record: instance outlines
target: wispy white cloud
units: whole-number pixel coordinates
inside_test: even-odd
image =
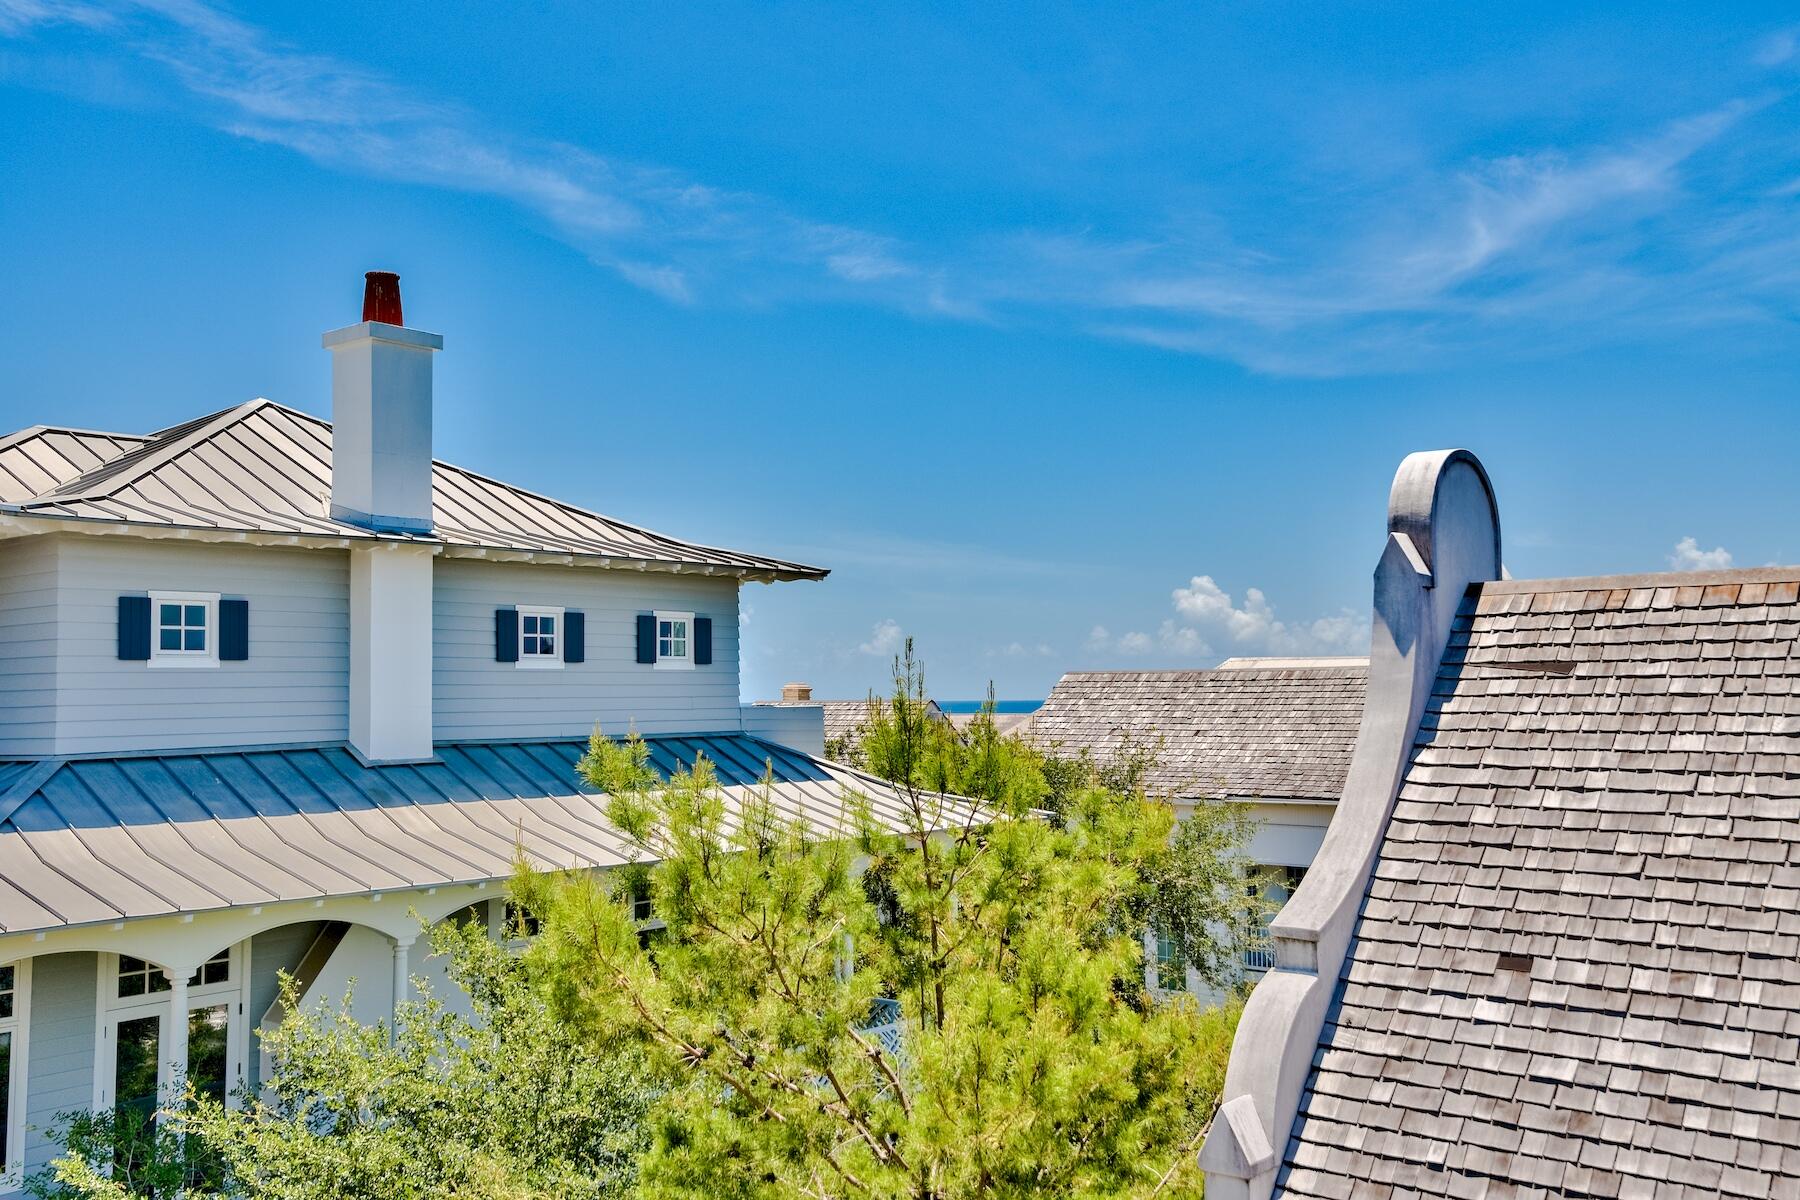
[[[1013,641],[1002,646],[989,648],[985,653],[988,658],[1000,657],[1017,659],[1035,657],[1051,657],[1055,652],[1049,644],[1041,642],[1029,645],[1018,641]]]
[[[903,630],[898,623],[890,619],[884,619],[873,627],[869,639],[856,646],[856,651],[863,655],[884,658],[889,658],[899,652],[904,638]]]
[[[1094,626],[1084,644],[1090,656],[1111,653],[1142,656],[1155,652],[1177,661],[1211,657],[1221,652],[1215,647],[1228,646],[1231,651],[1282,655],[1366,653],[1369,635],[1369,619],[1347,611],[1298,623],[1280,620],[1263,590],[1248,587],[1240,604],[1210,576],[1199,575],[1170,593],[1175,617],[1164,620],[1153,634],[1136,630],[1115,637],[1103,626]]]
[[[1041,323],[1234,362],[1271,374],[1330,375],[1407,370],[1475,356],[1515,356],[1706,326],[1779,327],[1800,289],[1800,244],[1780,181],[1800,175],[1800,153],[1765,130],[1754,153],[1738,137],[1752,116],[1780,99],[1753,79],[1686,117],[1603,144],[1537,145],[1483,157],[1410,161],[1313,219],[1272,228],[1187,204],[1110,237],[1089,230],[1014,229],[918,244],[882,231],[811,219],[774,200],[580,146],[518,137],[456,103],[420,93],[366,65],[308,52],[201,0],[0,0],[0,36],[25,40],[53,30],[77,30],[104,53],[169,83],[196,118],[235,135],[290,149],[330,169],[505,198],[605,269],[674,305],[854,300],[942,320]],[[1785,74],[1800,45],[1800,28],[1772,32],[1750,53],[1767,82]],[[1768,178],[1747,189],[1734,178],[1691,186],[1719,162],[1757,162]]]
[[[1695,537],[1687,536],[1679,540],[1668,557],[1671,568],[1681,571],[1717,570],[1729,568],[1733,562],[1733,555],[1721,545],[1710,550],[1702,549]]]

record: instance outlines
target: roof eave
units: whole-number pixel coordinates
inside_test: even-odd
[[[429,547],[443,557],[610,569],[733,577],[744,581],[767,582],[825,579],[828,569],[771,560],[766,564],[737,565],[676,560],[662,560],[511,547],[451,544],[426,536],[379,533],[342,525],[342,533],[305,533],[131,521],[66,514],[36,513],[19,504],[0,504],[0,534],[27,536],[66,532],[145,539],[328,549],[343,549],[359,545],[382,544]]]

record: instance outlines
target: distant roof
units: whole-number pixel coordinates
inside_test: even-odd
[[[607,867],[629,861],[624,838],[604,820],[604,799],[577,782],[576,766],[586,741],[442,744],[436,763],[370,767],[339,746],[119,756],[0,764],[0,932],[8,934],[146,916],[507,878],[516,845],[545,868]],[[891,787],[870,775],[739,734],[647,738],[653,766],[665,774],[703,754],[714,763],[729,797],[740,798],[770,769],[778,808],[830,827],[846,788],[868,798],[876,818],[899,822],[902,804]]]
[[[1800,567],[1748,571],[1489,583],[1472,588],[1454,627],[1383,844],[1303,1099],[1278,1190],[1284,1196],[1795,1196],[1800,1161]]]
[[[1157,765],[1148,784],[1154,792],[1173,797],[1279,798],[1335,802],[1340,796],[1360,724],[1367,673],[1366,659],[1342,658],[1327,666],[1254,666],[1246,659],[1227,669],[1075,672],[1064,675],[1032,720],[1030,738],[1042,748],[1069,753],[1085,751],[1101,762],[1116,757],[1127,742],[1156,751]]]
[[[36,427],[0,438],[0,509],[34,517],[315,538],[433,541],[458,550],[558,556],[604,564],[782,579],[823,578],[824,569],[675,539],[535,494],[446,463],[434,462],[434,529],[431,535],[380,534],[330,517],[331,423],[260,398],[150,435],[143,436]]]
[[[996,733],[1003,736],[1029,737],[1036,714],[1036,710],[1029,712],[1006,712],[996,711],[991,717]],[[954,712],[945,714],[947,718],[957,730],[967,730],[980,716],[980,712]]]

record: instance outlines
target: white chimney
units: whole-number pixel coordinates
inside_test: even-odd
[[[397,274],[370,271],[366,276],[362,322],[324,334],[322,343],[333,355],[333,457],[330,512],[334,519],[381,531],[427,533],[432,527],[432,355],[443,347],[442,336],[404,327]]]
[[[366,276],[363,322],[324,335],[323,344],[333,355],[333,462],[330,512],[334,519],[382,532],[428,534],[432,528],[432,354],[443,346],[441,336],[403,327],[397,275],[372,271]],[[350,614],[349,743],[369,763],[420,761],[432,758],[432,612],[434,544],[385,539],[350,551]]]

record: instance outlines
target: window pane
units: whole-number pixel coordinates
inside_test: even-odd
[[[181,646],[181,631],[177,628],[162,628],[159,634],[159,648],[165,650],[179,650]]]
[[[205,608],[201,605],[187,605],[185,609],[184,625],[193,626],[203,626],[205,622]]]
[[[556,621],[555,616],[544,616],[539,618],[540,624],[539,628],[541,633],[548,634],[554,634]]]
[[[554,638],[548,636],[541,638],[539,654],[546,656],[553,656],[555,652]]]
[[[684,639],[687,635],[687,623],[684,619],[671,622],[672,632],[673,636]]]
[[[222,1102],[226,1094],[228,1065],[227,1046],[228,1005],[190,1009],[189,1020],[188,1078],[198,1093]]]
[[[190,651],[203,651],[205,647],[205,631],[201,629],[188,629],[184,635],[184,649]]]
[[[532,615],[525,615],[522,620],[522,629],[525,634],[530,635],[538,633],[538,625],[539,617]]]
[[[174,604],[161,604],[159,608],[159,624],[164,625],[177,626],[181,624],[181,606]]]
[[[116,1033],[115,1084],[114,1092],[116,1104],[120,1109],[133,1109],[147,1118],[155,1111],[157,1100],[160,1030],[160,1016],[153,1015],[119,1022]]]

